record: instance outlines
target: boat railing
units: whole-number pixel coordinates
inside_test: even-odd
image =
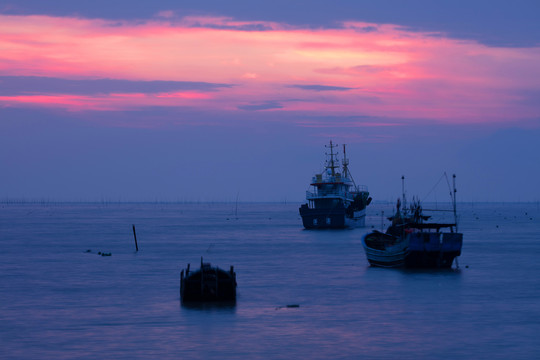
[[[359,192],[368,192],[368,187],[365,185],[357,185],[356,187],[356,191]]]
[[[319,192],[306,191],[306,199],[309,200],[324,198],[346,198],[346,193],[342,191],[317,191]]]

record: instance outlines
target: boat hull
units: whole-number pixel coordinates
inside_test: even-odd
[[[382,267],[432,268],[450,268],[455,258],[461,254],[462,240],[463,236],[459,233],[428,233],[424,232],[412,233],[397,237],[375,231],[364,236],[362,242],[368,262],[373,266]]]
[[[306,204],[300,207],[299,212],[302,218],[303,226],[307,229],[340,229],[350,227],[361,227],[365,226],[365,217],[366,215],[365,210],[357,211],[351,216],[347,213],[345,208],[323,209],[311,209]]]
[[[461,254],[463,238],[463,234],[459,233],[425,232],[410,233],[408,237],[409,245],[409,252],[406,259],[406,266],[420,268],[450,268],[455,258]]]
[[[399,238],[376,231],[375,231],[366,235],[362,239],[362,243],[368,260],[371,266],[386,267],[403,267],[405,264],[405,260],[408,254],[408,244]]]

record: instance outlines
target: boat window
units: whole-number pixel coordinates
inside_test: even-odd
[[[329,225],[331,224],[331,219],[332,218],[328,217],[326,219],[326,224]]]

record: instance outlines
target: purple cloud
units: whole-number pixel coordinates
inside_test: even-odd
[[[264,102],[255,104],[243,105],[236,107],[241,110],[252,111],[266,110],[275,109],[279,109],[283,108],[283,105],[276,101],[266,101]]]
[[[223,88],[229,88],[235,85],[230,84],[226,84],[202,82],[178,81],[139,81],[112,79],[76,80],[47,77],[23,76],[0,76],[0,95],[5,96],[25,95],[34,94],[67,94],[88,95],[118,93],[158,93],[178,91],[191,91],[208,92],[217,91]]]
[[[289,87],[297,88],[305,90],[320,91],[345,91],[352,90],[355,88],[345,87],[336,86],[316,85],[292,85]]]

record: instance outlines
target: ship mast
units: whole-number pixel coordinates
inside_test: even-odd
[[[330,165],[326,167],[331,169],[331,175],[334,176],[335,176],[335,168],[338,166],[335,164],[333,148],[334,149],[339,145],[333,145],[332,141],[330,139],[330,145],[325,145],[325,147],[330,148]],[[337,153],[336,154],[337,156]]]
[[[347,145],[343,144],[343,159],[342,163],[343,167],[343,174],[345,177],[349,177],[349,172],[348,167],[349,161],[346,156],[346,146]]]
[[[349,159],[346,156],[346,146],[347,145],[343,144],[343,162],[342,160],[343,168],[343,176],[351,180],[353,184],[354,188],[355,191],[359,191],[353,178],[352,179],[352,175],[350,172],[348,168],[349,163]]]
[[[405,193],[404,182],[405,178],[403,174],[402,177],[402,208],[405,212],[406,210],[406,200]]]

